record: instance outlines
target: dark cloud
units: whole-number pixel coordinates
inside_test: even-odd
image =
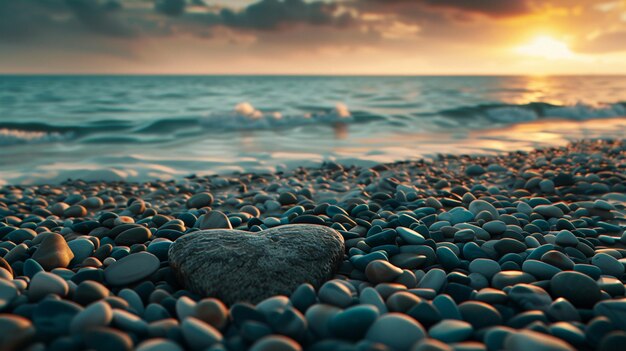
[[[446,0],[428,0],[424,1],[430,6],[439,7],[444,7],[456,9],[464,11],[474,12],[492,16],[514,16],[527,13],[531,10],[529,2],[525,0]]]
[[[0,40],[5,41],[18,41],[24,38],[40,34],[42,28],[51,27],[55,24],[50,16],[58,10],[53,7],[48,6],[48,1],[0,1]],[[60,2],[53,2],[49,5],[59,5]]]
[[[529,0],[359,0],[364,4],[375,4],[381,7],[395,8],[410,7],[432,8],[458,10],[458,11],[485,15],[493,17],[503,17],[520,15],[528,13],[531,9]]]
[[[323,25],[328,26],[347,26],[353,19],[349,13],[337,14],[338,6],[336,3],[329,3],[321,1],[310,2],[306,2],[302,0],[262,0],[244,8],[243,10],[236,12],[230,9],[223,9],[217,14],[209,19],[214,24],[220,24],[232,27],[265,30],[277,29],[286,26],[296,24]]]
[[[126,37],[133,36],[135,32],[132,27],[120,20],[118,15],[123,11],[121,2],[111,0],[28,0],[10,1],[0,0],[0,41],[18,41],[40,36],[48,36],[53,34],[72,33],[87,31],[113,37]]]
[[[347,12],[339,13],[340,5],[336,2],[327,1],[283,0],[260,0],[239,10],[224,8],[215,11],[215,7],[208,7],[204,1],[198,0],[17,0],[0,0],[0,41],[12,41],[56,35],[62,37],[64,32],[76,35],[89,32],[112,37],[132,37],[138,35],[164,35],[175,31],[191,34],[205,35],[207,30],[215,26],[254,30],[274,30],[297,25],[344,27],[350,24],[355,19]],[[157,13],[168,15],[167,20],[154,15]],[[195,7],[201,11],[186,11],[187,7]]]
[[[331,28],[364,27],[372,24],[361,19],[359,14],[366,13],[389,15],[390,21],[396,18],[405,23],[416,24],[423,28],[425,33],[438,32],[451,23],[478,13],[494,17],[511,16],[529,11],[528,0],[331,0],[259,0],[240,9],[228,7],[218,8],[202,0],[0,0],[0,41],[21,42],[31,38],[54,38],[63,41],[66,36],[82,36],[87,39],[94,34],[116,38],[129,38],[140,35],[157,37],[177,33],[199,36],[209,36],[216,26],[251,31],[276,32],[299,26],[314,26]]]
[[[604,33],[589,40],[579,42],[576,46],[572,47],[574,51],[585,53],[604,53],[626,51],[626,30]]]
[[[167,15],[174,16],[182,14],[185,10],[186,4],[186,0],[155,0],[155,10],[162,13]]]
[[[125,37],[132,36],[136,33],[132,28],[121,21],[116,17],[116,13],[122,9],[122,4],[116,1],[109,0],[105,1],[97,0],[66,0],[65,2],[69,8],[74,14],[76,18],[85,27],[94,32],[106,35],[118,37]]]

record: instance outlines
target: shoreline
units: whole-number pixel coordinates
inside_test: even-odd
[[[55,185],[0,185],[0,325],[11,331],[0,342],[0,348],[33,350],[47,346],[68,349],[98,348],[156,350],[160,347],[175,350],[264,350],[340,349],[421,350],[432,346],[444,351],[454,348],[526,350],[531,348],[560,350],[607,349],[626,335],[626,140],[581,140],[570,144],[489,156],[441,155],[433,160],[403,161],[362,168],[334,163],[267,174],[252,173],[140,182],[87,182],[78,180]],[[201,234],[193,233],[208,229],[220,231]],[[304,233],[319,233],[306,240]]]
[[[99,164],[98,158],[84,156],[82,161],[76,162],[63,159],[51,164],[30,164],[28,172],[24,171],[26,164],[18,168],[5,169],[0,179],[0,185],[59,184],[69,178],[90,181],[121,181],[144,182],[156,180],[180,180],[195,174],[199,176],[226,176],[248,173],[264,174],[279,171],[288,171],[302,167],[309,168],[319,167],[325,162],[334,162],[347,166],[368,167],[397,162],[436,158],[438,154],[493,156],[521,150],[530,151],[539,148],[562,146],[579,139],[618,139],[623,137],[621,131],[626,130],[626,117],[615,117],[584,120],[551,119],[522,122],[483,130],[452,131],[448,133],[397,133],[382,137],[365,137],[351,136],[354,141],[344,142],[349,133],[350,125],[336,128],[334,139],[319,141],[328,144],[316,153],[298,149],[287,151],[283,150],[287,141],[282,139],[280,147],[259,153],[254,153],[255,143],[252,133],[242,133],[242,150],[238,151],[234,149],[224,153],[220,158],[217,154],[205,157],[196,156],[183,160],[190,164],[191,171],[181,169],[181,162],[166,155],[160,159],[139,154],[121,158],[118,164],[104,165]],[[28,156],[21,151],[20,156]],[[368,145],[361,148],[355,145]],[[262,150],[269,146],[263,145]]]

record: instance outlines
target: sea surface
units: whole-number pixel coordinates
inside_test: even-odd
[[[300,166],[315,166],[327,161],[364,165],[434,156],[439,153],[487,154],[552,145],[563,145],[569,140],[584,138],[625,138],[626,132],[626,76],[596,76],[528,77],[522,76],[368,77],[300,76],[0,76],[0,183],[19,184],[58,182],[68,179],[137,181],[231,172],[267,172]]]

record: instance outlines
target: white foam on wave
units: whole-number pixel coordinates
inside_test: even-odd
[[[41,143],[61,141],[66,140],[70,135],[55,132],[31,131],[20,130],[16,129],[0,128],[0,146],[4,146],[20,144],[24,144]]]
[[[235,106],[234,110],[227,112],[214,112],[210,113],[200,121],[201,125],[212,128],[223,129],[248,130],[249,129],[269,129],[279,127],[294,127],[304,125],[337,123],[342,122],[344,123],[352,121],[352,116],[346,104],[338,103],[333,110],[314,113],[294,114],[284,114],[278,111],[261,111],[248,102],[241,102]]]

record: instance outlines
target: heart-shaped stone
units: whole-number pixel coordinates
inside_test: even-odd
[[[195,232],[181,237],[174,242],[169,251],[169,263],[183,285],[189,290],[202,295],[216,297],[229,304],[242,301],[255,303],[273,295],[290,295],[301,283],[309,283],[318,287],[330,278],[344,257],[344,238],[334,229],[318,225],[283,225],[259,232],[249,232],[237,230],[218,229]]]

